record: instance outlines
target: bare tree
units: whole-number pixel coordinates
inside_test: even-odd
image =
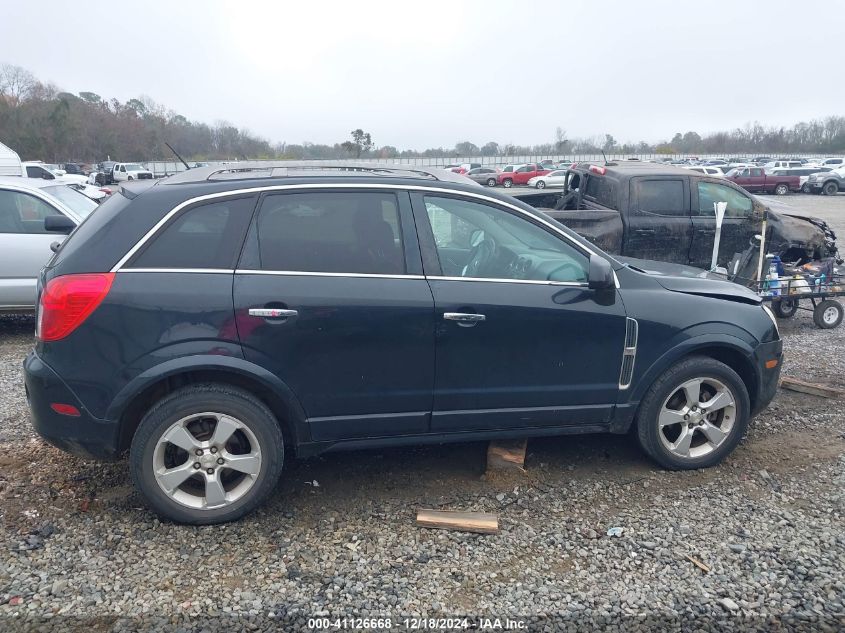
[[[0,68],[0,94],[4,95],[10,99],[13,105],[17,105],[29,98],[38,85],[38,82],[33,74],[29,71],[19,66],[8,64],[3,64]]]

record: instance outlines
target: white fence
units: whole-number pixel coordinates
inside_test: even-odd
[[[577,162],[605,161],[602,154],[546,154],[538,155],[482,156],[457,157],[453,156],[401,158],[372,158],[320,159],[293,161],[299,163],[333,165],[351,163],[376,163],[413,166],[442,167],[448,165],[466,163],[478,163],[482,165],[497,165],[529,163],[551,160],[556,163],[568,161]],[[749,158],[755,155],[743,154],[715,154],[711,155],[697,154],[607,154],[607,160],[621,160],[634,158],[641,160],[661,159],[710,158]],[[143,163],[156,177],[160,177],[184,171],[185,167],[180,161],[151,161]],[[773,153],[772,158],[790,158],[794,157],[813,158],[825,158],[830,155],[789,154]],[[215,166],[226,164],[237,165],[237,161],[204,161],[204,164]],[[194,166],[196,161],[188,161],[189,165]]]

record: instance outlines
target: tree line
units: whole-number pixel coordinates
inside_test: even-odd
[[[460,141],[453,147],[439,147],[422,150],[402,149],[389,145],[377,146],[369,132],[357,128],[350,133],[350,139],[332,144],[298,143],[274,143],[225,121],[210,124],[192,121],[142,95],[122,103],[116,99],[106,99],[93,92],[70,93],[38,80],[32,73],[20,66],[0,65],[0,141],[14,149],[23,159],[40,159],[49,162],[87,162],[114,159],[146,161],[173,158],[165,142],[191,160],[236,159],[303,159],[444,157],[594,154],[602,151],[612,154],[667,154],[806,153],[845,154],[845,117],[837,116],[797,123],[791,127],[765,126],[755,122],[741,128],[701,135],[693,131],[675,133],[670,139],[656,143],[644,141],[619,143],[611,134],[570,139],[564,129],[557,127],[550,142],[536,145],[520,145],[491,141],[478,145],[470,141]]]

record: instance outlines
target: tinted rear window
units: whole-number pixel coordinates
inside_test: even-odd
[[[130,263],[128,268],[179,268],[202,269],[233,269],[240,251],[245,233],[250,221],[255,204],[255,196],[206,203],[191,207],[181,212],[162,229],[154,237]]]
[[[265,270],[343,273],[385,274],[404,274],[405,270],[397,199],[393,193],[316,193],[280,194],[267,196],[262,203],[257,222],[257,237],[260,267]],[[245,259],[252,261],[252,255],[245,252]]]
[[[603,206],[616,210],[616,202],[615,187],[612,181],[604,177],[593,174],[588,174],[586,188],[584,195],[594,200]]]
[[[635,183],[638,199],[638,209],[643,212],[671,216],[686,215],[686,209],[683,180],[640,180]]]

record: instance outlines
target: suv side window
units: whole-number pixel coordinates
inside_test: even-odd
[[[753,168],[751,169],[750,170],[750,176],[755,177],[761,177],[765,174],[763,174],[764,170],[761,168]]]
[[[315,192],[268,195],[261,204],[257,221],[258,262],[262,270],[278,271],[401,275],[406,273],[400,226],[398,201],[395,194],[378,192],[331,193]]]
[[[141,251],[129,264],[128,268],[176,268],[199,269],[234,269],[255,204],[255,196],[200,204],[183,211],[167,224]]]
[[[50,233],[44,229],[44,220],[47,216],[62,215],[59,211],[37,197],[21,192],[5,190],[0,190],[0,233],[29,234],[43,234]]]
[[[741,192],[729,187],[712,182],[700,181],[698,185],[698,202],[697,215],[715,217],[714,202],[727,202],[725,217],[747,217],[752,214],[753,206],[751,198]]]
[[[684,181],[680,179],[674,180],[646,180],[640,179],[634,181],[634,188],[637,194],[638,210],[641,212],[669,216],[688,216],[684,190]]]
[[[463,276],[476,278],[573,282],[586,282],[589,268],[589,257],[571,244],[529,221],[507,211],[484,204],[456,198],[425,196],[424,203],[434,236],[439,259],[445,276]],[[467,266],[457,269],[449,269],[455,258],[454,250],[461,250],[470,257],[485,241],[497,251],[497,255],[482,269],[466,275]]]

